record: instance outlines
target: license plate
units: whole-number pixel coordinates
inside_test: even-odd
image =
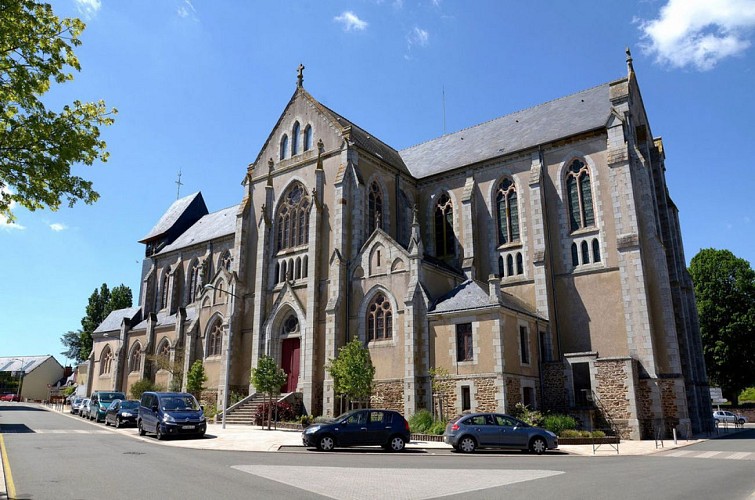
[[[180,427],[183,429],[193,429],[196,427],[193,425],[184,425]]]

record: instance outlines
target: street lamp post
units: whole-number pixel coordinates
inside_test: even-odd
[[[226,348],[225,367],[225,376],[223,392],[222,419],[222,428],[226,429],[226,421],[227,405],[229,400],[228,396],[230,373],[230,367],[231,347],[233,330],[232,329],[232,322],[235,306],[235,299],[239,297],[231,291],[220,288],[216,288],[213,284],[208,284],[204,286],[204,290],[214,290],[228,294],[231,298],[230,311],[228,319],[228,336]]]

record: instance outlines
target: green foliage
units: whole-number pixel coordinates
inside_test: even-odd
[[[352,400],[364,401],[370,398],[375,371],[369,352],[356,337],[350,342],[340,348],[336,358],[330,360],[326,368],[334,380],[334,387],[336,394],[344,394]]]
[[[565,429],[558,433],[556,434],[560,437],[567,438],[577,438],[581,437],[581,435],[580,431],[573,429]]]
[[[737,404],[740,391],[752,384],[755,379],[755,274],[748,261],[736,257],[730,250],[702,249],[691,261],[689,271],[693,281],[706,366],[713,385],[721,386],[724,397]]]
[[[445,431],[446,426],[447,422],[440,420],[435,420],[426,433],[436,435],[442,435]]]
[[[748,387],[740,393],[739,398],[739,402],[755,402],[755,387]]]
[[[605,432],[598,430],[594,430],[596,431],[592,431],[591,436],[592,437],[598,438],[602,438],[606,436]]]
[[[414,433],[426,433],[434,423],[434,418],[431,412],[423,409],[419,411],[410,417],[409,420],[410,431]]]
[[[164,389],[160,386],[148,379],[141,379],[135,383],[130,387],[129,392],[131,399],[135,399],[140,400],[143,393],[149,391],[160,391]]]
[[[543,416],[540,412],[535,410],[531,410],[528,406],[520,402],[515,405],[515,409],[512,411],[512,416],[530,425],[537,426],[541,426],[543,421]]]
[[[207,419],[211,419],[215,417],[218,413],[217,403],[213,402],[211,403],[204,403],[204,412],[205,416]]]
[[[259,360],[256,368],[252,368],[251,378],[251,382],[257,390],[266,394],[269,396],[269,401],[272,401],[274,395],[280,393],[280,387],[285,383],[287,376],[284,370],[278,367],[274,359],[268,356],[262,356]],[[267,404],[268,416],[268,428],[270,428],[272,417],[272,404]]]
[[[63,396],[67,397],[74,393],[76,389],[76,387],[72,386],[71,386],[64,388],[63,391],[62,390]]]
[[[231,390],[230,394],[229,403],[229,407],[237,403],[246,397],[245,395]]]
[[[67,331],[61,338],[61,342],[66,349],[60,353],[68,359],[71,359],[77,362],[83,361],[80,356],[81,350],[81,330],[76,331]]]
[[[81,320],[82,328],[79,332],[80,337],[78,358],[76,358],[78,362],[85,361],[90,356],[93,346],[92,333],[112,311],[127,308],[132,306],[132,293],[129,287],[122,284],[110,291],[107,284],[103,283],[99,290],[95,289],[89,299],[86,308],[86,316]],[[72,341],[65,336],[73,332],[67,332],[60,341],[66,346]]]
[[[203,384],[208,380],[204,370],[203,364],[201,360],[196,360],[191,366],[187,375],[187,382],[186,386],[188,392],[199,398],[202,392],[205,388]]]
[[[28,0],[2,2],[0,21],[0,215],[14,221],[10,206],[14,201],[31,211],[46,207],[57,211],[63,198],[70,207],[80,200],[88,204],[96,202],[100,195],[92,189],[92,183],[72,174],[71,167],[76,164],[92,165],[96,160],[107,161],[106,143],[100,137],[100,127],[113,124],[115,109],[108,110],[103,101],[84,103],[77,100],[57,111],[47,109],[42,98],[53,82],[60,84],[73,79],[72,71],[81,69],[73,48],[81,45],[80,35],[86,26],[81,20],[73,18],[58,19],[49,4]]]
[[[560,436],[564,430],[571,430],[576,429],[577,423],[574,418],[568,415],[558,414],[550,414],[544,416],[541,423],[541,426]]]

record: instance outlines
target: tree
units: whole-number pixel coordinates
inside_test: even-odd
[[[372,384],[375,372],[375,368],[371,361],[369,350],[365,348],[357,338],[340,348],[336,358],[330,360],[326,368],[334,380],[334,388],[336,393],[345,395],[351,399],[363,401],[369,399],[372,391]]]
[[[187,375],[187,392],[191,393],[198,399],[200,398],[201,394],[205,389],[204,384],[208,379],[205,373],[202,361],[197,359],[191,366]]]
[[[755,383],[755,274],[748,261],[736,257],[730,250],[702,249],[691,261],[689,271],[693,281],[705,359],[709,376],[712,382],[720,386],[724,396],[736,405],[741,390]]]
[[[70,207],[79,199],[88,204],[95,202],[100,195],[92,189],[92,183],[70,173],[72,165],[79,163],[91,166],[96,160],[107,161],[106,142],[100,138],[100,127],[112,125],[117,109],[108,110],[103,101],[83,103],[77,100],[56,112],[48,109],[41,98],[50,88],[52,82],[60,84],[73,79],[72,70],[80,71],[80,65],[73,49],[81,45],[79,37],[86,25],[80,20],[73,18],[58,19],[50,5],[32,0],[17,0],[0,3],[0,215],[14,221],[10,208],[13,201],[32,211],[46,206],[57,211],[63,198]]]
[[[61,342],[66,350],[61,352],[67,359],[71,359],[81,363],[82,360],[80,356],[81,348],[81,336],[82,330],[77,331],[67,331],[61,338]]]
[[[148,379],[142,379],[132,384],[129,390],[129,393],[132,399],[140,400],[143,393],[149,391],[159,391],[163,390],[161,386],[156,385],[152,380]]]
[[[169,386],[169,391],[179,392],[181,390],[183,379],[183,355],[181,351],[177,349],[175,355],[175,359],[171,360],[169,357],[158,355],[148,355],[146,358],[148,362],[150,373],[154,376],[157,371],[162,370],[168,371],[171,375]]]
[[[92,335],[94,331],[106,318],[112,311],[130,307],[132,306],[132,293],[129,287],[122,284],[110,291],[107,284],[103,283],[99,290],[95,289],[89,299],[86,308],[86,314],[81,321],[82,328],[80,331],[80,347],[78,361],[83,361],[87,359],[91,353],[93,344]],[[67,347],[65,334],[61,341]]]
[[[262,392],[269,397],[268,412],[268,429],[271,428],[273,402],[273,396],[279,393],[281,387],[286,381],[287,376],[284,370],[278,367],[276,363],[271,357],[263,355],[259,360],[256,368],[252,369],[251,378],[251,382],[258,391]]]

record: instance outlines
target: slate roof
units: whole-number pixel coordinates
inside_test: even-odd
[[[400,151],[400,155],[408,169],[415,178],[420,179],[451,170],[584,132],[604,127],[611,112],[609,93],[610,83],[602,85],[501,117]]]
[[[50,355],[43,355],[39,356],[20,356],[0,357],[0,372],[17,371],[22,371],[26,374],[31,372],[42,364],[47,360],[53,356]]]
[[[430,313],[443,313],[459,311],[467,311],[494,306],[497,304],[491,302],[487,284],[483,285],[478,282],[471,280],[467,280],[459,285],[451,291],[438,299],[430,306]],[[536,311],[523,301],[506,292],[502,292],[502,298],[498,305],[517,312],[544,319]]]
[[[170,314],[165,311],[157,312],[157,321],[155,326],[158,327],[172,325],[176,325],[177,314]],[[198,317],[198,312],[196,308],[192,306],[186,306],[186,321],[192,321]],[[146,330],[148,322],[146,317],[131,330]]]
[[[177,222],[180,217],[193,202],[198,198],[204,203],[201,192],[197,192],[182,198],[181,198],[172,203],[168,209],[149,233],[139,241],[144,242],[159,236],[166,232]]]
[[[208,241],[229,235],[234,234],[236,229],[236,215],[239,205],[234,206],[215,212],[206,215],[201,218],[182,234],[172,243],[164,247],[158,254],[162,254],[182,248]]]
[[[131,307],[112,311],[101,324],[95,329],[94,333],[116,331],[120,330],[121,324],[123,319],[127,317],[130,322],[137,316],[141,309],[140,307]]]

